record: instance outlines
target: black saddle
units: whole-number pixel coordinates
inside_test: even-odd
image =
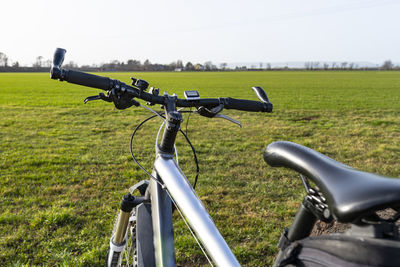
[[[395,179],[357,170],[334,160],[324,155],[309,148],[290,142],[280,141],[269,144],[264,153],[264,159],[271,167],[284,167],[292,169],[307,177],[315,183],[320,189],[326,198],[330,211],[337,220],[341,222],[354,222],[362,216],[374,211],[390,207],[400,207],[400,179]]]

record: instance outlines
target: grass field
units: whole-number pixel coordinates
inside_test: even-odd
[[[227,111],[223,112],[242,122],[243,128],[218,119],[208,119],[194,116],[190,118],[189,135],[198,153],[201,171],[197,191],[221,232],[243,266],[261,266],[270,265],[277,251],[276,244],[283,228],[288,226],[304,194],[301,182],[295,172],[267,167],[262,158],[263,150],[268,143],[278,140],[289,140],[308,146],[354,167],[384,175],[400,177],[400,72],[322,72],[234,72],[206,73],[137,73],[137,77],[142,78],[164,91],[183,97],[183,90],[198,90],[202,97],[234,97],[257,100],[250,87],[263,86],[274,105],[274,113],[268,114]],[[83,100],[86,96],[98,94],[96,90],[50,80],[47,74],[16,74],[0,73],[0,265],[40,265],[103,266],[112,227],[120,199],[131,185],[146,177],[134,164],[129,154],[129,140],[131,132],[138,123],[149,115],[147,111],[134,108],[121,111],[104,102],[92,102],[83,106]],[[206,261],[181,220],[176,215],[175,230],[177,261],[184,266],[203,265]],[[154,151],[154,136],[158,128],[158,121],[145,126],[137,135],[135,150],[144,165],[150,169]],[[195,171],[190,149],[180,136],[178,143],[181,167],[192,181]],[[130,73],[103,73],[103,75],[129,82]]]

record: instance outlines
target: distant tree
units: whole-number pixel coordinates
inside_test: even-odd
[[[137,60],[129,59],[127,62],[128,70],[140,70],[141,68],[141,62]]]
[[[167,68],[168,66],[161,64],[160,64],[154,63],[156,64],[152,64],[152,70],[159,71],[167,70],[169,68]]]
[[[348,63],[346,62],[342,62],[341,64],[341,68],[344,69],[346,69]]]
[[[389,70],[393,69],[394,66],[392,62],[390,61],[392,60],[387,60],[382,64],[381,69],[384,70]]]
[[[242,67],[237,66],[236,65],[235,70],[247,70],[247,67],[245,66],[240,66]]]
[[[89,70],[93,68],[92,66],[88,65],[81,65],[81,67],[80,68],[84,70]]]
[[[20,62],[17,61],[13,62],[12,67],[14,68],[18,68],[19,67],[19,63]]]
[[[151,70],[151,65],[152,65],[150,61],[147,59],[146,59],[143,64],[142,69],[146,71]]]
[[[176,60],[178,61],[175,61],[169,64],[167,67],[169,70],[180,71],[184,69],[183,62],[180,60]]]
[[[43,62],[43,58],[42,56],[38,56],[37,58],[36,56],[35,64],[34,62],[33,67],[39,68],[42,67]]]
[[[173,61],[175,62],[171,62],[168,66],[169,70],[173,70],[177,69],[177,62]]]
[[[52,65],[52,60],[49,59],[45,61],[44,64],[45,67],[51,67]]]
[[[187,62],[185,66],[185,70],[192,71],[194,70],[194,66],[191,62]]]
[[[323,69],[326,70],[330,69],[329,68],[329,64],[328,63],[324,63],[323,65]]]
[[[210,71],[212,68],[212,62],[210,61],[206,61],[204,64],[205,69],[206,71]]]
[[[116,60],[113,60],[109,63],[115,66],[121,65],[121,62],[120,61],[115,59]]]
[[[221,63],[220,65],[220,69],[225,70],[226,70],[227,66],[227,63],[223,62],[225,63]]]
[[[355,64],[352,62],[350,62],[349,64],[349,68],[348,66],[349,70],[352,70],[353,69]]]
[[[305,62],[304,66],[306,70],[308,70],[312,69],[312,63],[310,62]]]
[[[263,63],[261,61],[259,64],[259,69],[263,69]]]
[[[273,69],[272,68],[271,63],[267,63],[266,65],[266,69],[269,70]]]
[[[67,68],[78,68],[78,65],[73,61],[69,61],[68,63],[64,64],[64,67]]]
[[[8,65],[8,59],[7,55],[1,52],[0,53],[0,66],[2,66],[7,67]]]
[[[177,60],[176,64],[176,68],[183,69],[183,64],[182,60]]]

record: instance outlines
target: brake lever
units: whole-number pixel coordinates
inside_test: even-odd
[[[138,106],[141,104],[133,99],[134,98],[125,97],[122,95],[117,95],[114,88],[110,91],[108,91],[108,95],[107,96],[103,93],[99,93],[99,94],[100,95],[87,97],[84,101],[85,104],[90,101],[98,100],[102,100],[108,102],[114,102],[115,107],[118,109],[125,109],[130,107],[134,105],[134,106]]]
[[[208,109],[205,107],[200,107],[197,109],[197,113],[202,116],[204,116],[210,118],[219,118],[228,120],[228,121],[238,125],[241,127],[242,127],[241,123],[238,121],[226,115],[220,114],[218,113],[221,112],[223,109],[223,104],[221,104],[217,106],[212,108],[213,109]]]
[[[198,107],[197,111],[199,115],[206,117],[211,118],[215,117],[218,113],[222,111],[224,106],[225,105],[221,104],[217,106],[210,109],[207,108],[203,106],[199,107]]]
[[[242,127],[242,126],[241,122],[230,117],[226,115],[221,114],[217,114],[213,117],[218,118],[229,120],[228,121],[238,125],[241,129]]]
[[[108,96],[104,95],[104,93],[99,93],[99,95],[95,96],[90,96],[86,98],[85,98],[84,102],[85,104],[90,101],[98,100],[102,100],[108,102],[113,102],[113,100]]]

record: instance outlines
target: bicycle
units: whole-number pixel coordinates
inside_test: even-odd
[[[106,261],[108,266],[176,266],[174,252],[174,240],[172,222],[173,206],[180,213],[200,245],[210,262],[220,266],[240,266],[238,262],[197,196],[192,187],[174,159],[174,145],[182,120],[182,111],[177,107],[195,107],[197,114],[210,118],[217,117],[240,123],[219,113],[225,108],[257,112],[272,112],[273,107],[263,89],[259,87],[252,87],[260,101],[227,98],[211,99],[201,99],[197,91],[185,91],[185,99],[180,99],[175,95],[159,95],[159,90],[152,88],[146,92],[149,85],[145,80],[133,79],[132,87],[109,78],[61,68],[66,50],[56,49],[50,78],[108,91],[106,95],[102,93],[96,96],[86,98],[85,103],[94,100],[102,100],[113,103],[119,110],[135,106],[145,107],[133,98],[137,98],[147,101],[149,105],[160,104],[164,106],[164,114],[150,110],[156,114],[149,118],[159,117],[163,120],[164,130],[160,144],[156,144],[156,158],[152,174],[145,171],[150,178],[140,182],[130,188],[130,193],[123,197],[112,235]],[[400,218],[400,180],[360,171],[338,162],[309,148],[291,142],[279,141],[269,145],[264,152],[264,161],[274,167],[285,167],[298,172],[306,190],[306,196],[301,203],[291,226],[283,231],[278,244],[280,250],[273,266],[400,266],[400,242],[396,223]],[[350,230],[343,234],[333,234],[315,237],[309,237],[317,220],[328,222],[337,221],[351,224]],[[395,209],[395,214],[390,218],[383,218],[376,212],[387,208]],[[135,129],[131,139],[131,148],[134,133],[146,120]],[[181,131],[187,140],[191,144],[186,135]]]
[[[153,172],[150,173],[143,169],[151,179],[140,182],[130,188],[130,194],[125,195],[122,200],[111,239],[107,259],[107,266],[175,266],[174,239],[173,233],[172,216],[173,206],[180,213],[198,241],[209,260],[220,266],[240,266],[236,258],[219,232],[213,221],[174,158],[176,137],[178,132],[182,133],[191,146],[190,141],[180,127],[182,120],[182,111],[177,108],[183,108],[194,107],[199,115],[210,118],[218,117],[239,124],[236,120],[219,113],[224,109],[232,109],[255,112],[272,112],[272,106],[264,90],[260,87],[252,87],[260,101],[247,100],[230,98],[200,98],[198,91],[185,91],[185,99],[180,99],[175,95],[159,95],[159,90],[152,88],[147,92],[149,85],[145,80],[132,78],[132,86],[127,85],[120,81],[87,73],[61,68],[66,53],[65,49],[57,48],[54,54],[53,63],[51,70],[51,78],[76,84],[101,89],[107,91],[107,95],[103,94],[86,98],[84,102],[96,100],[102,100],[113,103],[117,109],[124,109],[134,106],[146,107],[156,114],[149,118],[160,117],[163,121],[159,134],[164,125],[164,129],[160,143],[156,145],[156,156]],[[146,101],[150,105],[159,104],[163,106],[164,115],[140,104],[135,98]],[[131,137],[131,143],[135,133],[137,128]]]

